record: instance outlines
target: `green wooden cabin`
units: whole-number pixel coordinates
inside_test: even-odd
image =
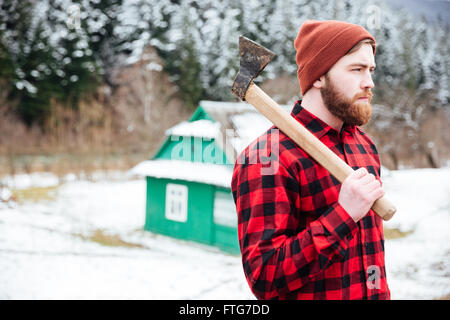
[[[137,165],[131,172],[146,177],[147,186],[145,230],[186,240],[190,240],[214,246],[231,253],[240,253],[237,235],[237,216],[230,188],[232,173],[236,157],[249,143],[270,127],[270,123],[246,103],[226,103],[207,101],[202,101],[190,119],[167,130],[165,141],[152,158]]]

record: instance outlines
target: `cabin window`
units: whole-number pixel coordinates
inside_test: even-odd
[[[232,196],[231,192],[227,192],[219,190],[216,190],[214,200],[214,223],[217,224],[230,227],[237,227],[237,216],[234,202]]]
[[[184,185],[168,183],[166,187],[166,200],[165,215],[166,219],[175,221],[180,222],[187,222],[187,202],[188,188]]]

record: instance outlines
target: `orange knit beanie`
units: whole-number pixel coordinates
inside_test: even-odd
[[[332,20],[325,21],[307,20],[302,25],[296,39],[295,38],[294,44],[296,51],[296,60],[298,67],[298,77],[302,94],[303,95],[311,88],[314,82],[324,74],[342,57],[355,45],[360,41],[366,39],[371,39],[375,41],[374,37],[364,28],[361,26],[345,22]]]

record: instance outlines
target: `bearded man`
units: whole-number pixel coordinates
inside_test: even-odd
[[[342,184],[282,132],[273,127],[248,146],[240,155],[235,165],[231,187],[238,215],[238,233],[244,272],[252,292],[258,299],[391,299],[386,279],[382,220],[370,209],[375,200],[384,195],[380,180],[380,162],[376,147],[370,138],[358,127],[368,122],[370,117],[376,45],[374,37],[362,26],[338,21],[321,21],[309,20],[304,22],[294,42],[302,99],[296,102],[291,115],[355,170]],[[275,170],[267,170],[268,161],[253,161],[267,155],[276,162]],[[270,149],[276,143],[276,150]]]

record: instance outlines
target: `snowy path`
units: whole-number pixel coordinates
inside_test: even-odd
[[[144,222],[145,194],[145,182],[141,180],[92,182],[71,180],[54,189],[52,198],[36,202],[28,201],[11,208],[5,205],[0,206],[0,299],[254,299],[245,281],[239,256],[228,255],[210,247],[178,240],[141,231]],[[385,179],[386,192],[398,208],[398,214],[384,226],[410,233],[405,237],[386,241],[386,255],[388,279],[393,299],[431,299],[445,296],[450,293],[450,169],[434,170],[409,170],[392,172]],[[116,241],[115,246],[107,246],[105,241]],[[46,181],[42,175],[40,181]]]

